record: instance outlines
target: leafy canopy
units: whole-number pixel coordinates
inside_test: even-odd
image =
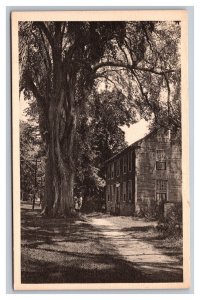
[[[86,174],[90,174],[87,179],[97,182],[97,186],[103,184],[100,167],[103,161],[126,146],[123,133],[119,126],[128,125],[137,121],[137,115],[148,120],[152,120],[152,127],[181,128],[180,63],[180,22],[19,22],[19,28],[20,91],[23,91],[25,98],[31,102],[33,98],[36,100],[39,119],[40,134],[44,142],[48,143],[48,116],[50,104],[57,88],[63,88],[67,91],[70,83],[74,90],[74,105],[78,120],[76,147],[78,149],[76,158],[77,180],[83,183]],[[34,104],[32,103],[29,113],[34,116]]]

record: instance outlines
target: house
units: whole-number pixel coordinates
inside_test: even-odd
[[[122,215],[150,215],[158,217],[159,214],[166,214],[175,203],[182,204],[182,186],[181,151],[181,146],[175,134],[173,136],[169,130],[160,129],[150,133],[143,138],[132,144],[116,155],[105,162],[106,184],[105,193],[107,213]]]

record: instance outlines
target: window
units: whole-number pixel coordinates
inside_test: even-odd
[[[156,193],[156,200],[158,203],[162,202],[166,202],[167,200],[167,193]]]
[[[123,200],[125,203],[126,199],[126,182],[123,182]]]
[[[161,191],[167,191],[167,180],[157,180],[156,183],[156,190]]]
[[[160,162],[156,161],[156,170],[166,170],[166,162]]]
[[[160,142],[160,143],[163,142],[163,135],[161,135],[161,133],[157,134],[157,141]],[[164,133],[163,134],[164,134]]]
[[[165,161],[166,159],[166,155],[164,150],[156,150],[156,160],[159,161]]]
[[[120,174],[120,160],[117,160],[116,165],[116,176],[118,177]]]
[[[166,170],[166,155],[164,150],[156,150],[156,170]]]
[[[170,130],[166,131],[168,132],[164,131],[161,133],[157,134],[157,141],[159,142],[166,143],[170,141],[170,133],[171,135]]]
[[[112,163],[111,166],[111,178],[114,178],[114,163]]]
[[[114,199],[114,186],[112,185],[109,187],[111,188],[110,193],[110,200],[113,201]]]
[[[119,203],[120,201],[120,186],[116,186],[116,194],[115,192],[116,199],[116,203]]]
[[[156,201],[159,203],[163,202],[162,203],[167,201],[167,188],[168,184],[167,180],[157,180],[156,183]]]
[[[169,136],[165,136],[164,139],[165,144],[166,143],[169,142],[170,139]]]
[[[131,202],[132,200],[132,181],[130,181],[132,180],[128,181],[128,201]]]
[[[108,203],[110,200],[110,187],[111,186],[107,185],[106,192],[106,197]]]
[[[132,169],[132,158],[133,152],[129,152],[128,155],[128,170],[131,171]]]
[[[127,156],[124,156],[123,159],[123,173],[126,173],[127,171]]]

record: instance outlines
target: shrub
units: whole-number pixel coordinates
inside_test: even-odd
[[[176,202],[178,203],[173,203],[173,206],[171,206],[167,213],[163,219],[164,220],[160,220],[158,224],[157,229],[163,233],[165,237],[172,236],[182,236],[182,203]]]
[[[153,201],[148,200],[150,201],[141,201],[140,204],[139,208],[140,206],[139,212],[137,212],[137,216],[139,217],[143,217],[147,219],[148,220],[156,220],[160,219],[163,214],[161,211],[161,209],[158,204],[157,205],[156,201],[151,200]]]

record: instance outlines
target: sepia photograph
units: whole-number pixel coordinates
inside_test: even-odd
[[[161,10],[131,11],[64,11],[12,12],[11,18],[12,30],[12,127],[13,171],[13,233],[14,289],[20,290],[111,289],[155,289],[190,288],[189,253],[189,198],[188,87],[188,59],[187,12],[183,10]]]

